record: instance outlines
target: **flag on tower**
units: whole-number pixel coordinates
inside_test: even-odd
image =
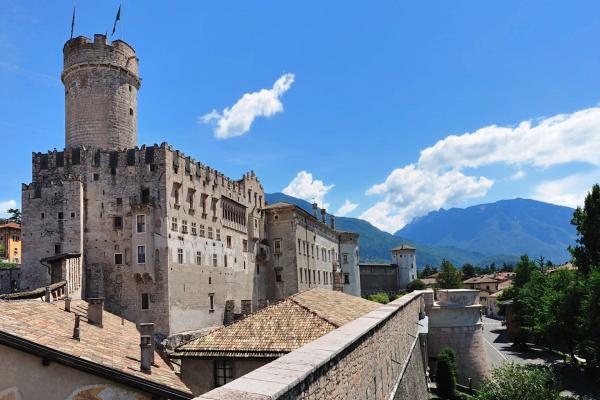
[[[74,29],[75,23],[75,7],[74,5],[73,10],[72,18],[71,29],[70,37],[72,40],[73,36]]]
[[[112,31],[111,36],[114,35],[116,28],[117,23],[120,19],[121,11],[121,5],[120,5],[116,16]]]

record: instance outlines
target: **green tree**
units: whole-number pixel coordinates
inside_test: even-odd
[[[438,272],[437,269],[438,268],[433,267],[428,264],[420,271],[419,270],[417,274],[419,279],[425,278]]]
[[[569,248],[574,260],[575,264],[583,275],[588,275],[592,267],[600,265],[600,186],[596,183],[586,195],[583,208],[578,206],[574,213],[571,224],[575,225],[577,232],[577,241],[578,245]]]
[[[517,288],[523,287],[531,278],[531,274],[534,269],[535,271],[535,265],[530,260],[526,254],[521,256],[519,263],[517,263],[515,271],[515,276],[513,281],[513,285]]]
[[[510,362],[504,364],[500,367],[492,369],[490,378],[487,379],[480,388],[476,400],[556,400],[560,399],[560,390],[554,377],[553,371],[548,367],[544,366],[524,365],[515,364]]]
[[[445,348],[438,354],[436,379],[437,385],[437,395],[443,399],[454,399],[456,396],[456,374],[457,376],[455,361],[455,352],[450,348]]]
[[[547,276],[543,295],[539,302],[538,313],[541,314],[535,321],[541,325],[535,329],[542,333],[544,340],[550,347],[558,349],[571,355],[571,360],[575,361],[575,351],[578,339],[580,335],[579,328],[579,316],[581,312],[581,302],[584,295],[583,286],[574,271],[563,268],[559,269]]]
[[[7,212],[9,214],[8,221],[13,222],[20,224],[21,224],[21,211],[18,209],[10,208],[12,209],[8,209]]]
[[[581,311],[578,317],[581,330],[581,338],[578,347],[578,352],[582,357],[586,359],[586,365],[589,370],[597,374],[600,370],[600,328],[600,295],[600,270],[593,270],[589,275],[585,285],[585,294],[581,304]]]
[[[515,282],[513,292],[513,300],[514,322],[519,326],[518,335],[514,339],[517,345],[525,346],[528,341],[533,341],[544,338],[543,326],[542,323],[543,315],[540,308],[540,302],[545,293],[546,283],[546,275],[535,268],[527,270],[526,263],[521,263],[523,264],[519,270],[525,271],[521,278],[525,280],[525,275],[529,278],[518,286]]]
[[[472,264],[468,263],[465,263],[462,267],[462,271],[463,277],[464,279],[468,279],[474,276],[475,276],[475,268]]]
[[[441,264],[440,268],[440,272],[436,279],[436,283],[439,289],[453,289],[462,287],[462,278],[461,274],[449,261],[444,259]]]
[[[426,289],[426,285],[422,280],[418,279],[412,281],[408,284],[406,289],[410,292],[417,290],[421,290]]]

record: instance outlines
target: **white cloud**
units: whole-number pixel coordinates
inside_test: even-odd
[[[417,163],[396,169],[388,176],[385,182],[372,186],[366,194],[383,196],[381,200],[360,216],[382,229],[392,232],[400,228],[414,218],[440,208],[460,204],[465,198],[484,196],[494,182],[486,177],[468,176],[463,170],[496,164],[516,166],[520,169],[508,179],[512,180],[523,179],[527,174],[520,168],[525,165],[542,168],[581,161],[600,168],[600,107],[594,107],[568,114],[562,114],[535,121],[524,121],[513,127],[486,126],[471,133],[448,136],[422,151]],[[585,173],[554,181],[543,182],[537,187],[533,197],[544,201],[573,206],[579,203],[595,179]]]
[[[311,202],[315,201],[323,208],[328,208],[329,204],[325,203],[324,199],[325,195],[335,186],[333,184],[329,185],[325,185],[323,181],[314,179],[312,174],[305,171],[300,171],[289,184],[289,185],[281,191],[285,194]]]
[[[263,89],[257,92],[247,93],[242,96],[231,108],[226,108],[220,113],[214,110],[199,118],[202,123],[217,123],[214,131],[215,137],[219,139],[226,139],[242,135],[248,132],[256,117],[269,117],[275,114],[283,111],[283,105],[280,99],[283,94],[290,88],[294,81],[296,75],[287,73],[283,75],[276,81],[271,89]]]
[[[15,200],[9,200],[5,201],[0,201],[0,218],[4,218],[8,217],[7,210],[13,208],[17,208],[17,204]]]
[[[586,162],[600,167],[600,107],[586,109],[570,114],[562,114],[541,120],[536,124],[526,120],[513,128],[494,125],[482,128],[472,133],[466,133],[459,136],[451,135],[422,151],[418,163],[421,168],[432,170],[452,168],[478,167],[499,162],[514,165],[526,164],[538,167],[546,167],[573,162]]]
[[[516,180],[520,180],[524,178],[525,178],[526,174],[523,170],[519,170],[509,177],[509,180],[515,181]]]
[[[600,182],[600,169],[595,169],[594,171],[574,174],[559,179],[544,181],[537,185],[532,196],[535,199],[546,202],[563,205],[574,208],[578,206],[582,206],[585,197],[588,191],[591,190],[593,184]]]
[[[335,214],[335,215],[340,216],[344,216],[355,210],[358,206],[360,204],[350,202],[347,198],[345,201]]]
[[[367,190],[367,195],[381,195],[385,198],[363,213],[360,218],[367,220],[380,229],[393,233],[409,222],[415,217],[423,215],[430,211],[447,206],[459,205],[464,198],[483,196],[492,185],[493,181],[484,177],[477,177],[467,176],[456,170],[441,173],[424,170],[413,164],[401,168],[395,169],[383,183],[375,185]]]

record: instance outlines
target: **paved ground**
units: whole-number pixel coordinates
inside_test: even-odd
[[[589,379],[584,373],[569,365],[563,363],[561,358],[554,354],[538,348],[533,347],[525,351],[518,351],[513,349],[507,335],[505,327],[501,325],[500,321],[491,318],[483,317],[484,329],[484,338],[486,342],[486,350],[489,363],[491,367],[496,367],[501,365],[506,361],[510,361],[521,364],[539,364],[550,363],[554,365],[561,380],[562,384],[566,389],[565,394],[585,396],[583,397],[587,399],[600,399],[600,388],[592,384]]]

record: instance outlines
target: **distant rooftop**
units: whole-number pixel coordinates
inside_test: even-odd
[[[15,229],[19,230],[21,229],[21,225],[17,223],[13,222],[7,222],[9,223],[1,224],[0,225],[0,229]]]
[[[395,247],[391,249],[391,251],[404,250],[416,250],[416,248],[409,245],[403,244],[400,245]]]
[[[282,301],[253,313],[241,320],[194,339],[177,347],[173,355],[174,358],[185,357],[221,357],[244,358],[276,358],[288,353],[367,313],[380,307],[380,304],[336,291],[316,288],[293,295]]]

